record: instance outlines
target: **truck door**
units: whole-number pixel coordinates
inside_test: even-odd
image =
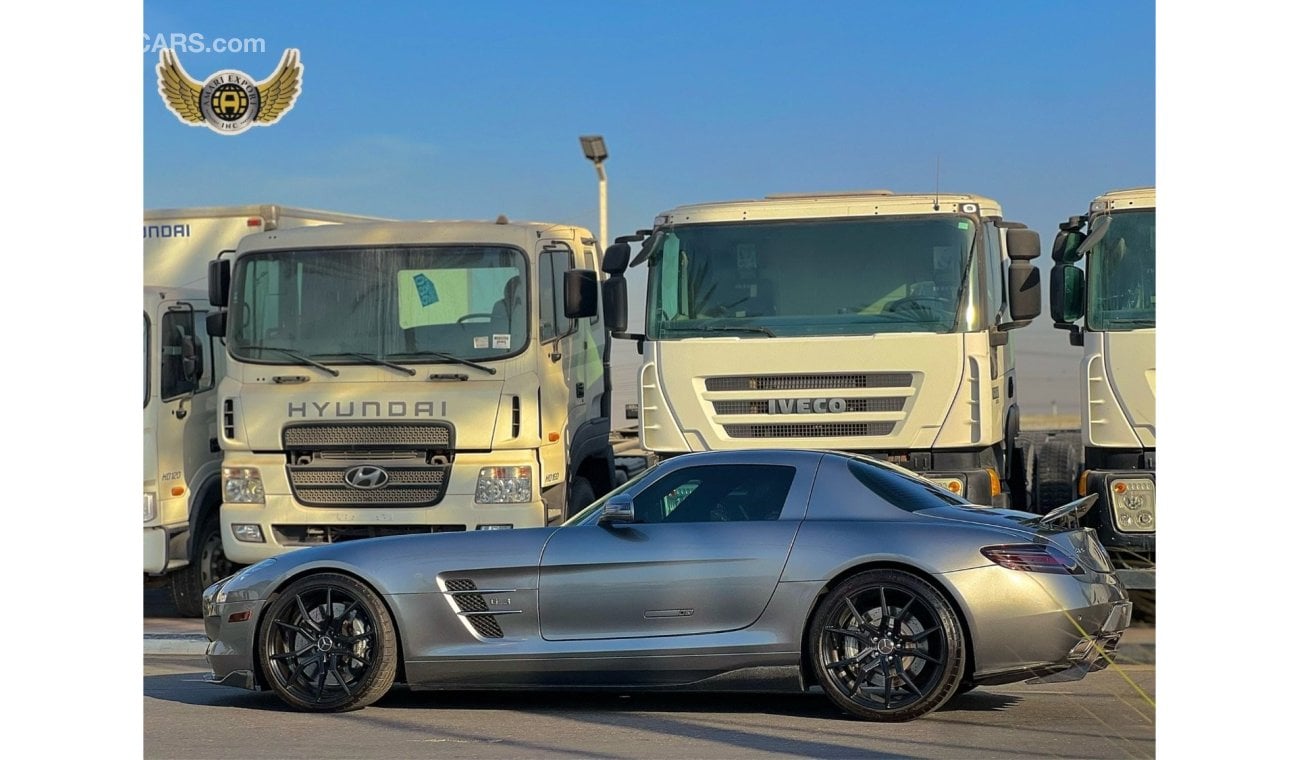
[[[218,460],[215,381],[212,342],[206,332],[205,312],[195,311],[191,304],[180,302],[164,308],[159,319],[159,393],[161,404],[157,420],[158,430],[159,482],[160,498],[191,497]]]
[[[578,321],[564,317],[563,280],[565,271],[573,267],[574,255],[567,242],[543,239],[539,243],[537,301],[540,344],[539,373],[541,388],[542,445],[541,450],[542,468],[541,483],[544,488],[564,482],[569,439],[576,424],[572,417],[579,403],[578,394],[580,380],[577,376],[580,358],[574,347]],[[553,433],[557,436],[555,441],[550,440]]]

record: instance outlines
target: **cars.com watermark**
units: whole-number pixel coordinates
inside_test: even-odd
[[[161,50],[189,53],[265,53],[266,45],[264,38],[229,38],[219,37],[209,40],[201,33],[178,33],[180,32],[150,34],[146,32],[143,36],[143,53],[156,55]]]

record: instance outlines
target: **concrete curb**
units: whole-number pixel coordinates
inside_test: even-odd
[[[143,652],[147,655],[205,655],[208,641],[205,634],[152,634],[144,633]]]

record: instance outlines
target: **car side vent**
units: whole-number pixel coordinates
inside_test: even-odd
[[[228,398],[223,401],[222,423],[224,436],[228,439],[234,439],[235,435],[235,402],[233,398]]]
[[[450,579],[445,582],[446,589],[451,594],[457,609],[479,636],[486,638],[503,638],[503,632],[494,615],[488,613],[488,606],[482,595],[477,592],[477,587],[474,581],[469,579]]]

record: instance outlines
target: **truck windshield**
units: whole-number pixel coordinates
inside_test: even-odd
[[[972,266],[977,224],[964,216],[938,214],[914,217],[679,225],[662,229],[649,256],[648,338],[662,340],[721,335],[758,339],[768,336],[813,335],[856,335],[889,332],[954,332],[963,324],[966,309],[960,308]]]
[[[1087,286],[1088,294],[1087,317],[1089,329],[1096,331],[1121,331],[1155,327],[1155,210],[1115,212],[1109,227],[1099,244],[1087,254]]]
[[[491,246],[434,246],[272,251],[247,254],[237,261],[232,282],[228,347],[233,357],[269,364],[302,363],[278,346],[328,364],[445,363],[451,359],[489,360],[519,353],[527,343],[527,274],[523,253],[515,248]]]

